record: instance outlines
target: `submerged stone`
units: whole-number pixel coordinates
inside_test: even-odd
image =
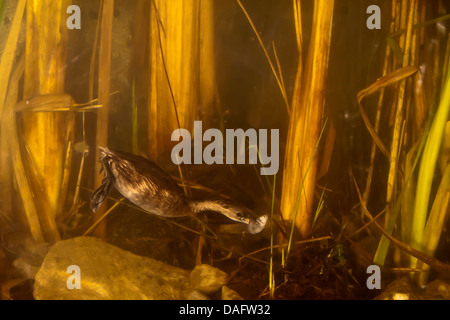
[[[174,267],[150,258],[138,256],[93,237],[79,237],[58,242],[49,251],[40,269],[36,275],[35,281],[34,298],[39,299],[112,299],[118,300],[137,299],[187,299],[189,294],[189,271]]]
[[[243,300],[243,298],[235,291],[225,285],[223,286],[222,287],[222,292],[221,299],[224,300]]]
[[[190,275],[190,284],[193,289],[197,289],[207,294],[211,294],[219,290],[222,286],[226,284],[228,276],[226,273],[219,269],[206,264],[202,264],[196,266],[192,271]]]

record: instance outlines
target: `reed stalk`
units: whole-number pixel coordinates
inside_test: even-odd
[[[27,177],[20,150],[20,146],[16,122],[16,115],[14,107],[15,107],[19,90],[19,81],[25,69],[25,62],[24,57],[22,57],[15,69],[11,77],[11,82],[9,87],[8,96],[5,103],[5,108],[2,120],[2,135],[5,135],[6,140],[8,143],[8,151],[11,155],[11,161],[19,193],[21,197],[26,216],[26,220],[29,227],[32,238],[37,242],[41,242],[45,241],[38,211],[35,204],[32,188]]]
[[[3,85],[0,85],[0,116],[2,116],[3,112],[6,95],[8,88],[9,79],[11,74],[12,66],[14,61],[18,38],[19,36],[22,19],[26,1],[24,0],[20,0],[18,3],[5,46],[1,57],[0,64],[0,83]]]
[[[29,178],[33,188],[34,197],[46,238],[50,242],[56,241],[60,238],[55,221],[60,206],[59,202],[66,197],[63,193],[64,166],[66,153],[65,126],[67,113],[45,112],[23,112],[24,135],[28,152],[28,165],[30,174]],[[47,94],[60,94],[64,93],[66,46],[68,31],[65,21],[66,15],[66,9],[70,2],[65,0],[53,1],[45,1],[29,0],[27,4],[26,47],[26,62],[24,86],[24,99]]]
[[[0,131],[0,187],[3,191],[0,197],[0,203],[2,203],[2,210],[1,214],[5,217],[11,218],[12,198],[11,187],[12,189],[12,166],[9,148],[9,144],[7,136],[8,132],[6,129],[9,124],[10,120],[6,120],[4,112],[9,81],[13,64],[22,20],[25,6],[25,0],[23,0],[18,2],[16,10],[2,55],[1,54],[0,67]],[[0,25],[2,20],[4,9],[6,5],[6,1],[2,1],[0,4]],[[33,236],[37,237],[36,231]]]
[[[404,100],[406,84],[406,80],[401,80],[399,84],[397,104],[392,142],[390,152],[390,164],[387,184],[386,205],[391,206],[394,196],[394,189],[397,178],[397,168],[401,150],[400,149],[402,136],[401,135],[404,117],[404,108],[405,104]],[[409,12],[406,36],[405,41],[403,59],[403,67],[409,67],[411,51],[412,29],[414,19],[413,19],[417,4],[417,0],[411,0],[409,6],[407,5],[407,1],[405,0],[402,4],[402,21],[406,16],[406,11],[409,7]],[[386,225],[388,222],[391,209],[388,209],[386,216]],[[403,34],[400,39],[401,44],[404,37]]]
[[[4,0],[0,1],[0,26],[3,20],[3,16],[6,8],[7,2],[7,0]]]
[[[164,1],[152,0],[151,13],[150,40],[150,90],[148,106],[149,110],[148,133],[150,158],[156,159],[162,152],[170,150],[171,146],[167,141],[171,141],[172,131],[181,127],[192,131],[194,122],[198,117],[197,109],[199,101],[199,39],[200,7],[197,1],[184,1],[176,0],[171,2],[170,6],[166,6]]]
[[[113,25],[114,0],[103,0],[102,5],[102,12],[100,26],[99,58],[98,75],[98,101],[103,107],[97,112],[97,127],[96,146],[107,146],[108,144],[109,111],[110,107],[110,88],[111,66],[112,29]],[[100,173],[101,165],[99,161],[95,161],[95,185],[97,186],[101,184],[103,178]],[[100,237],[104,237],[106,233],[106,223],[100,223],[95,231],[95,234]],[[100,208],[95,214],[94,218],[98,219],[104,214],[103,209]],[[99,159],[100,155],[100,150],[96,147],[95,160]]]
[[[363,203],[366,204],[368,200],[370,194],[371,186],[373,175],[375,160],[376,150],[377,150],[375,141],[373,141],[372,144],[369,170],[367,176],[365,188],[364,192],[362,196]],[[377,136],[378,133],[383,105],[385,92],[384,88],[380,88],[380,94],[378,100],[374,132]],[[391,51],[388,45],[386,47],[384,63],[382,72],[382,76],[387,75],[390,61],[391,57]],[[394,33],[395,23],[395,0],[392,1],[391,18],[390,33]]]
[[[307,61],[303,69],[300,65],[302,60],[300,56],[299,62],[291,107],[283,177],[282,190],[281,209],[284,219],[292,221],[296,215],[294,223],[299,231],[301,236],[305,237],[309,236],[313,215],[314,190],[316,181],[317,159],[315,151],[322,125],[322,117],[325,100],[325,92],[332,28],[334,1],[319,0],[314,2],[314,14],[311,40],[308,50]],[[301,200],[297,209],[296,207],[297,199]],[[300,13],[296,10],[296,16],[300,17]],[[298,193],[301,189],[300,199]]]
[[[203,122],[203,127],[206,129],[213,127],[215,123],[214,119],[215,115],[213,114],[220,112],[219,107],[217,94],[218,92],[216,78],[216,69],[215,48],[214,43],[215,39],[214,34],[215,29],[214,14],[214,1],[212,0],[200,1],[199,46],[199,103],[201,107],[200,118]]]

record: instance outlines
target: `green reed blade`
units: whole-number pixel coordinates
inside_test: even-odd
[[[443,91],[442,97],[432,124],[425,147],[420,166],[417,186],[416,197],[414,207],[412,231],[412,246],[417,249],[420,249],[420,245],[422,241],[422,235],[424,230],[428,212],[429,199],[430,195],[433,178],[435,173],[435,169],[445,128],[450,111],[450,80],[448,73],[445,87]]]
[[[0,0],[0,26],[3,20],[3,16],[5,11],[7,0]]]

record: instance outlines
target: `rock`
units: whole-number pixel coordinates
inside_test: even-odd
[[[79,237],[56,243],[48,252],[41,267],[36,276],[35,281],[34,298],[39,299],[115,299],[119,300],[134,299],[186,299],[189,294],[189,271],[168,265],[150,258],[138,256],[109,244],[99,239],[91,237]],[[69,277],[74,278],[75,274],[67,273],[67,268],[73,264],[79,267],[80,289],[69,289],[67,284]]]
[[[383,293],[375,298],[377,300],[450,300],[450,281],[447,279],[442,279],[438,278],[427,284],[424,290],[420,290],[414,282],[407,277],[402,277],[391,282],[386,288]]]
[[[235,291],[228,287],[224,285],[223,287],[222,285],[222,294],[221,299],[224,300],[243,300],[243,298]]]
[[[196,266],[192,271],[190,275],[190,284],[193,289],[197,289],[207,294],[211,294],[219,290],[222,286],[226,284],[227,282],[228,275],[224,272],[214,267],[205,264],[201,264]]]
[[[189,294],[187,298],[189,300],[210,300],[210,299],[207,295],[202,292],[198,290],[192,290]]]
[[[13,262],[13,266],[17,269],[22,278],[27,279],[34,279],[36,274],[39,270],[39,266],[36,266],[32,264],[26,260],[22,258],[18,258]]]
[[[426,287],[425,291],[423,295],[423,298],[427,300],[450,300],[450,281],[443,279],[435,279],[435,280],[429,283]]]
[[[415,300],[419,299],[419,297],[416,289],[408,277],[404,277],[397,279],[390,283],[386,288],[383,293],[376,297],[375,300]]]

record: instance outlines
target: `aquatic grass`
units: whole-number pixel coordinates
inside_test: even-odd
[[[272,201],[270,217],[270,261],[269,266],[270,264],[269,271],[269,289],[270,295],[272,299],[274,298],[275,290],[275,281],[273,267],[274,239],[273,218],[275,199],[276,179],[276,175],[275,173],[273,180]]]
[[[430,116],[424,128],[424,133],[421,138],[417,150],[412,166],[401,190],[398,196],[393,208],[392,213],[387,221],[384,231],[389,235],[393,233],[399,212],[403,202],[403,198],[408,190],[408,185],[413,178],[413,174],[419,162],[420,157],[424,149],[432,119]],[[374,256],[374,262],[379,265],[384,265],[389,246],[389,238],[384,233],[381,238]]]
[[[86,103],[77,104],[71,96],[67,94],[47,94],[45,95],[39,95],[29,99],[23,100],[17,103],[16,108],[16,112],[30,111],[31,112],[68,112],[66,111],[80,112],[93,111],[103,106],[97,104],[93,105],[91,104],[98,99],[93,100]]]
[[[267,50],[262,40],[260,35],[255,26],[250,16],[240,0],[236,0],[241,9],[246,17],[261,47],[268,62],[279,87],[289,116],[291,112],[290,108],[291,109],[288,101],[286,91],[281,78],[280,80],[280,75],[278,74]]]
[[[403,202],[401,228],[402,232],[402,239],[409,242],[412,247],[433,255],[441,234],[442,223],[442,210],[447,210],[445,202],[445,193],[442,189],[446,178],[444,174],[441,178],[440,188],[434,199],[431,211],[428,216],[428,208],[430,204],[430,194],[432,181],[436,175],[435,169],[437,154],[442,145],[436,139],[442,136],[446,120],[441,118],[442,114],[434,115],[429,109],[422,86],[423,80],[418,72],[415,79],[415,99],[416,105],[415,130],[417,135],[423,134],[414,164],[411,166],[411,159],[416,146],[411,149],[406,158],[406,172],[413,172],[422,150],[423,152],[418,178],[415,184],[415,196],[412,183],[405,183],[403,188],[407,188],[407,193]],[[432,58],[434,62],[434,68],[431,74],[431,81],[433,85],[433,92],[429,95],[432,104],[437,95],[436,89],[440,73],[439,43]],[[447,43],[444,59],[443,68],[447,73],[443,73],[442,79],[440,108],[447,91],[445,83],[447,79],[449,55]],[[385,237],[380,243],[376,258],[385,255],[387,250]],[[422,272],[416,279],[420,285],[424,285],[428,272]],[[440,118],[440,128],[430,129],[437,124],[436,120]],[[414,268],[416,259],[410,259],[410,265]],[[425,112],[429,112],[427,124],[423,125],[426,117]],[[428,229],[426,236],[422,236],[424,228]],[[389,221],[390,229],[393,229],[393,221]],[[436,135],[430,136],[433,129],[435,133],[441,131]],[[383,240],[385,247],[380,251]],[[430,25],[426,22],[418,25]],[[444,112],[448,117],[448,108]],[[419,261],[420,268],[424,264]],[[429,156],[424,156],[426,151]]]
[[[303,47],[303,34],[301,12],[301,1],[299,0],[293,0],[294,24],[295,22],[295,31],[297,43],[297,48],[300,53],[300,56],[302,56],[301,52]],[[299,65],[302,66],[301,62]]]
[[[403,63],[403,52],[398,44],[394,39],[402,36],[407,32],[407,28],[401,28],[394,32],[390,32],[389,36],[386,39],[387,43],[394,53],[396,58],[401,63]],[[435,25],[436,23],[445,21],[450,19],[450,13],[439,17],[418,23],[413,23],[413,30],[419,29],[423,29],[424,27],[431,26]],[[392,10],[393,14],[391,21],[395,21],[394,17],[396,16],[395,12],[395,8]],[[395,2],[393,2],[393,6],[395,7]],[[422,2],[423,4],[426,2]]]
[[[448,164],[443,174],[442,179],[433,202],[433,206],[432,207],[424,229],[421,244],[421,248],[423,252],[432,256],[433,256],[437,248],[447,215],[449,211],[450,193],[450,164]],[[420,287],[425,285],[429,274],[429,266],[420,261],[419,260],[415,267],[422,270],[422,271],[416,280]]]
[[[317,180],[319,180],[329,172],[331,160],[333,155],[333,151],[335,147],[336,137],[337,135],[336,128],[332,121],[330,121],[323,144],[322,144],[320,160],[320,165],[317,170]]]
[[[245,137],[248,146],[247,151],[250,153],[251,150],[255,150],[257,154],[257,157],[262,168],[266,167],[263,163],[259,150],[259,148],[257,144],[253,145],[250,145],[248,137]],[[265,192],[266,192],[266,188],[262,180],[260,172],[257,170],[259,169],[257,165],[256,164],[252,164],[253,169],[254,168],[256,176],[258,179],[264,191]],[[273,191],[272,192],[273,187],[270,182],[269,177],[269,175],[264,175],[265,180],[267,185],[267,188],[269,188],[269,192],[266,194],[272,195]]]
[[[7,0],[0,0],[0,25],[2,24],[3,20],[4,13],[6,8],[7,2]]]
[[[94,223],[80,236],[85,236],[92,232],[109,214],[125,200],[125,198],[121,198],[120,200],[115,203],[114,204],[114,205],[109,208],[104,212],[102,212],[102,215],[96,219]]]
[[[303,191],[304,183],[306,179],[309,170],[312,164],[321,140],[324,131],[327,123],[327,119],[325,119],[325,123],[323,124],[322,129],[319,136],[313,153],[307,166],[304,177],[303,177],[298,193],[295,210],[294,213],[288,242],[287,247],[286,255],[284,259],[284,264],[286,264],[289,256],[292,244],[293,236],[296,224],[293,222],[296,221],[297,214],[299,209],[301,200],[300,198]]]
[[[280,85],[281,85],[280,89],[283,93],[284,97],[286,94],[286,89],[283,75],[279,58],[277,52],[276,48],[275,43],[276,42],[272,41],[272,46],[275,59],[277,67],[278,75],[278,76],[280,80]]]
[[[436,246],[439,241],[443,220],[448,210],[447,196],[445,190],[446,181],[445,163],[441,166],[442,176],[437,175],[436,164],[449,111],[449,107],[445,105],[450,96],[447,92],[448,64],[450,52],[448,38],[443,63],[441,57],[439,40],[433,53],[426,56],[427,61],[419,61],[418,49],[419,45],[424,45],[424,36],[423,27],[448,18],[442,17],[424,22],[425,14],[419,14],[418,9],[424,2],[416,1],[406,1],[395,6],[395,25],[398,31],[392,33],[388,38],[388,47],[404,67],[384,76],[358,94],[358,104],[364,121],[375,143],[379,145],[375,134],[362,107],[360,96],[361,92],[370,94],[368,88],[377,89],[398,83],[396,89],[396,100],[391,115],[396,115],[390,120],[395,121],[391,148],[389,156],[390,164],[386,202],[387,215],[379,244],[374,257],[374,262],[380,265],[384,264],[390,243],[394,243],[399,248],[410,255],[407,260],[412,269],[421,269],[425,272],[416,275],[416,280],[421,285],[426,284],[427,264],[434,264],[433,268],[439,269],[441,262],[432,258]],[[429,70],[423,78],[423,70],[419,72],[412,66],[425,64]],[[400,228],[401,244],[392,236],[396,226]],[[441,179],[437,193],[432,192],[432,183],[437,178]],[[430,106],[434,106],[437,97],[441,114],[436,114]],[[364,210],[368,198],[363,196],[361,205]],[[425,93],[425,82],[431,89],[431,93]],[[398,36],[399,45],[389,42]],[[437,89],[441,83],[441,98]],[[401,220],[397,223],[397,217],[401,211]],[[418,164],[420,166],[417,178],[416,173]],[[414,112],[410,111],[411,106],[415,107]],[[401,54],[396,52],[396,45]],[[411,91],[412,95],[403,94]],[[416,259],[420,260],[416,267]]]
[[[74,148],[75,138],[75,114],[73,106],[70,111],[66,120],[66,130],[64,139],[65,143],[64,147],[65,153],[62,178],[61,183],[61,187],[60,198],[58,203],[57,214],[62,216],[68,195],[69,183],[69,179],[71,175],[72,167],[72,160]]]
[[[388,159],[390,159],[390,154],[379,137],[376,129],[372,126],[371,122],[362,105],[362,102],[366,97],[379,91],[382,92],[384,88],[391,86],[415,74],[418,70],[416,67],[406,66],[381,77],[366,88],[358,92],[357,97],[357,101],[361,116],[367,129],[372,137],[373,142]],[[374,258],[374,261],[378,264],[383,265],[389,244],[388,240],[383,235]],[[400,199],[405,191],[403,189],[400,198],[397,198],[393,210],[392,217],[388,217],[386,220],[386,231],[390,234],[393,230],[398,213],[400,209]],[[362,208],[364,208],[368,200],[368,188],[370,181],[366,181],[366,191],[362,199]],[[372,154],[371,158],[374,157],[372,146]],[[368,175],[368,180],[371,179],[371,175]],[[407,182],[410,178],[409,176]]]
[[[319,215],[322,211],[323,207],[325,203],[324,197],[326,189],[326,186],[325,186],[322,191],[317,207],[315,213],[313,221],[311,226],[311,230],[314,230],[314,227]]]
[[[76,209],[78,205],[79,199],[79,194],[81,182],[82,176],[83,178],[85,160],[88,153],[88,149],[86,144],[82,142],[83,148],[81,151],[82,154],[79,167],[78,172],[76,184],[74,192],[72,204],[70,209],[69,212],[74,212]]]
[[[375,217],[374,219],[367,208],[368,207],[363,206],[364,213],[370,220],[382,233],[384,237],[390,241],[401,250],[433,267],[436,270],[445,274],[450,274],[450,265],[438,260],[427,254],[415,249],[412,247],[400,241],[395,238],[378,223]],[[358,186],[356,180],[353,175],[353,181],[360,201],[362,204],[362,197]],[[414,268],[410,268],[411,270],[415,270]]]
[[[443,90],[443,94],[435,115],[425,146],[422,157],[419,171],[412,223],[412,246],[419,250],[424,239],[422,238],[428,214],[428,209],[430,198],[431,188],[439,153],[441,146],[444,133],[450,111],[450,74],[446,74],[446,84]],[[428,217],[437,221],[440,219],[433,217]]]
[[[401,221],[400,230],[401,240],[406,243],[410,243],[411,231],[411,221],[412,213],[414,209],[414,201],[415,181],[411,179],[411,178],[414,173],[415,166],[417,163],[416,159],[420,141],[416,141],[416,142],[407,153],[405,158],[404,169],[404,176],[402,180],[403,196],[396,201],[401,201]]]
[[[249,253],[244,254],[243,253],[239,259],[239,265],[243,259],[249,258],[253,255],[266,251],[270,252],[271,248],[274,249],[285,249],[288,245],[288,243],[284,243],[280,244],[275,244],[271,247],[270,245],[266,247],[260,248]],[[292,244],[294,246],[303,244],[307,244],[315,242],[321,242],[319,241],[329,240],[333,238],[332,236],[322,236],[320,237],[303,240],[294,241]],[[264,264],[269,264],[269,262],[264,262]],[[286,261],[283,258],[282,256],[282,261]]]
[[[442,71],[442,75],[447,75],[449,71],[450,59],[450,33],[448,33],[447,36],[447,41],[444,58],[443,61]],[[445,88],[445,83],[447,79],[445,76],[442,76],[440,87],[443,88]],[[441,94],[441,96],[446,92],[442,91]]]
[[[408,66],[399,69],[387,75],[383,76],[378,79],[372,84],[366,88],[358,92],[357,97],[358,106],[360,111],[361,116],[369,133],[381,152],[385,155],[387,159],[390,159],[391,155],[378,135],[364,109],[362,106],[362,100],[366,97],[384,88],[395,84],[413,75],[418,71],[417,67]]]

